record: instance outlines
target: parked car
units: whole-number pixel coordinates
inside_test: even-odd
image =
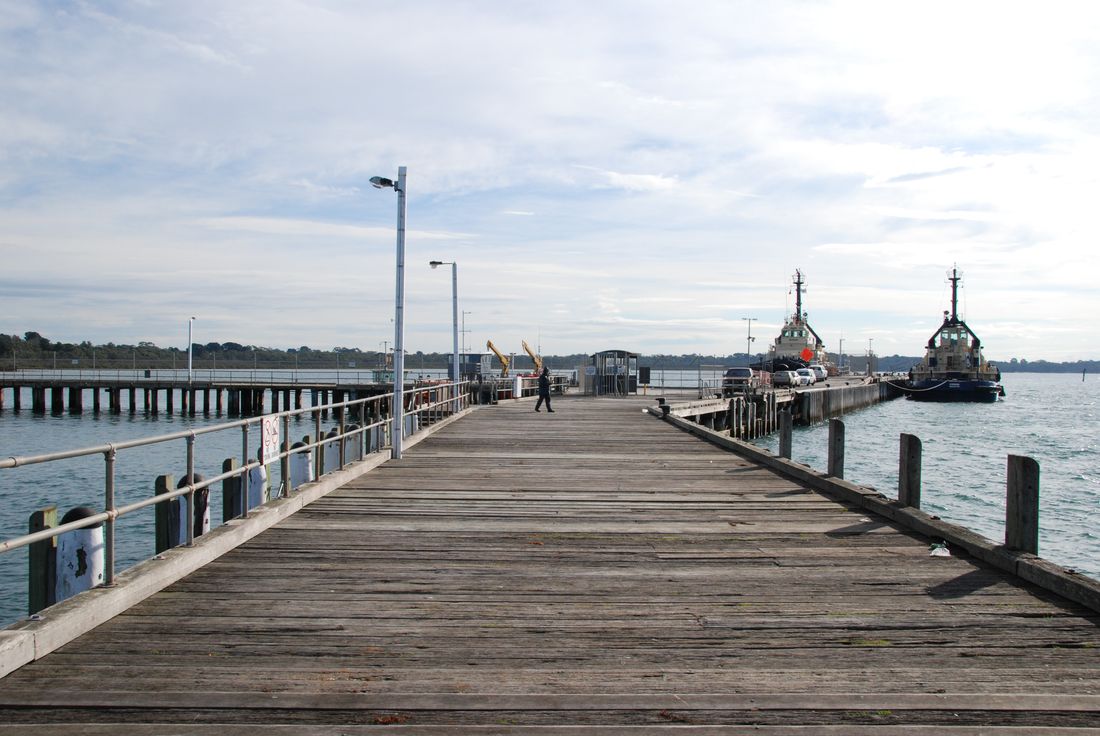
[[[814,372],[817,381],[826,381],[828,374],[824,366],[817,364],[811,364],[807,367]]]
[[[751,368],[745,367],[734,367],[726,370],[722,382],[722,394],[725,398],[734,395],[732,394],[745,391],[755,385],[755,374]]]
[[[802,380],[800,385],[813,385],[816,381],[816,377],[813,371],[808,368],[801,368],[796,371],[796,375],[800,377]]]
[[[775,371],[772,375],[772,382],[773,386],[796,386],[800,385],[800,378],[792,371]]]

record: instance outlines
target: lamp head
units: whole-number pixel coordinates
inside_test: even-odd
[[[430,261],[430,265],[432,269],[434,269],[441,265],[443,265],[443,261],[432,260],[434,261]]]
[[[394,183],[391,179],[375,176],[369,180],[374,187],[378,189],[389,187],[394,187]]]

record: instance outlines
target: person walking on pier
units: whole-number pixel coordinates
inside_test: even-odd
[[[540,411],[541,404],[545,401],[547,409],[547,413],[553,413],[551,406],[549,371],[549,368],[544,368],[538,378],[538,398],[535,409],[536,412]]]

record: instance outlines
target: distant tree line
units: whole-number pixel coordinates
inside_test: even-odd
[[[91,370],[165,368],[186,368],[187,350],[174,347],[162,348],[144,340],[136,345],[108,343],[99,345],[86,341],[77,344],[52,341],[37,332],[27,331],[23,336],[0,334],[0,370],[57,368]],[[328,351],[304,347],[281,349],[229,342],[191,345],[194,368],[331,369],[373,369],[388,366],[393,357],[381,351],[365,351],[352,347],[336,347]],[[694,370],[711,367],[747,365],[759,361],[760,357],[746,354],[708,355],[694,353],[681,355],[665,354],[640,355],[638,364],[657,370]],[[1049,362],[1013,358],[1007,362],[996,363],[1003,372],[1078,372],[1100,373],[1100,361]],[[406,369],[446,369],[451,361],[449,353],[415,351],[406,353]],[[918,356],[874,356],[874,370],[886,372],[905,372],[921,361]],[[544,364],[553,369],[572,369],[589,363],[591,357],[585,353],[543,357]],[[844,363],[858,373],[867,371],[866,355],[844,355]],[[516,370],[530,369],[532,362],[526,354],[520,353],[512,357]],[[835,364],[839,356],[834,354],[829,356]]]

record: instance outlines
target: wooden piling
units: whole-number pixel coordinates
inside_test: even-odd
[[[131,385],[128,389],[128,411],[131,415],[136,413],[137,402],[136,397],[136,387]]]
[[[166,410],[169,415],[174,414],[174,389],[169,386],[166,390]]]
[[[1038,555],[1039,539],[1039,463],[1032,458],[1024,456],[1009,455],[1007,466],[1007,488],[1005,542],[1006,547]]]
[[[15,412],[20,412],[22,408],[21,401],[21,387],[17,385],[13,387],[13,408]]]
[[[176,534],[172,534],[170,521],[171,513],[170,507],[175,501],[167,501],[155,504],[155,550],[158,555],[174,546],[173,542],[178,543],[178,523]],[[171,474],[158,476],[155,480],[155,495],[160,495],[174,489],[174,478]]]
[[[921,483],[922,443],[920,439],[913,435],[902,433],[900,437],[898,501],[904,506],[919,509],[921,504]]]
[[[780,411],[779,428],[779,456],[787,459],[791,459],[792,447],[793,418],[790,408]]]
[[[51,388],[51,413],[56,414],[62,413],[64,408],[64,404],[63,387],[59,386],[55,386]]]
[[[830,419],[829,424],[827,474],[836,478],[844,479],[845,428],[843,421],[839,419]]]
[[[50,539],[32,543],[28,548],[28,613],[32,615],[54,603],[54,598],[56,575],[56,536]],[[29,516],[28,532],[33,533],[56,527],[58,523],[57,506],[50,506],[34,512]]]
[[[237,475],[225,479],[222,483],[222,518],[223,522],[243,515],[245,496],[242,491],[242,475]],[[226,458],[222,464],[222,474],[237,470],[241,466],[237,458]]]

